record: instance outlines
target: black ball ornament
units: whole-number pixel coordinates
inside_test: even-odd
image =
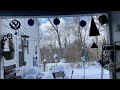
[[[57,18],[56,17],[53,21],[54,24],[56,25],[60,24],[60,20]]]
[[[86,25],[86,21],[82,20],[82,22],[81,20],[79,24],[81,27],[85,27]]]
[[[29,19],[28,21],[28,25],[31,26],[35,25],[34,24],[34,20],[33,19]]]

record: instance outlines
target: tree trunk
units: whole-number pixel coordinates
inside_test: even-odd
[[[62,56],[62,48],[61,44],[60,35],[58,31],[58,27],[56,30],[58,38],[58,42],[60,49],[60,55],[61,53],[60,59]]]

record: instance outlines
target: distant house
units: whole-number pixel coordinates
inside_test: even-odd
[[[31,19],[34,20],[34,25],[32,26],[28,25],[28,20],[32,18],[16,17],[4,17],[0,19],[0,35],[1,45],[0,51],[2,54],[0,54],[0,79],[7,79],[14,78],[21,75],[21,71],[23,67],[31,66],[35,66],[39,67],[40,56],[39,47],[38,40],[39,42],[39,28],[40,24],[36,17]],[[5,59],[5,57],[3,54],[3,50],[5,53],[6,51],[4,50],[10,47],[9,44],[12,45],[13,43],[14,47],[14,58],[10,59],[9,58],[7,55]],[[12,40],[11,38],[12,44],[9,43],[10,39],[6,40],[4,46],[3,43],[3,37],[6,38],[5,35],[8,35],[8,33],[12,35]],[[10,25],[18,27],[19,25],[20,23],[20,28],[19,28],[16,30],[12,28],[11,27]],[[12,20],[16,20],[20,22],[21,23],[16,22],[12,22]],[[6,59],[7,57],[8,59],[7,61]],[[8,49],[8,50],[9,51],[11,49]],[[28,38],[25,38],[26,37]]]

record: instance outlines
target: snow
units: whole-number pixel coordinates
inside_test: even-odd
[[[63,63],[59,62],[61,63],[57,63],[57,67],[55,63],[51,63],[47,64],[46,68],[47,68],[45,73],[44,71],[44,76],[40,79],[54,79],[52,73],[55,72],[64,71],[65,75],[65,79],[72,79],[70,78],[75,79],[101,79],[101,67],[97,62],[93,62],[88,65],[86,63],[85,68],[85,78],[84,75],[84,67],[75,68],[77,67],[73,66],[72,68],[70,63]],[[104,79],[109,79],[109,71],[104,69],[103,78]],[[73,70],[73,74],[72,76],[72,72]]]
[[[39,67],[32,66],[34,67],[24,67],[22,70],[22,75],[21,75],[23,79],[36,79],[40,77],[39,75],[41,74],[41,69],[37,68]]]
[[[24,72],[22,76],[23,76],[23,79],[54,79],[53,74],[55,72],[62,72],[60,71],[64,72],[65,76],[64,79],[101,79],[101,66],[96,62],[90,62],[88,63],[90,64],[86,63],[84,68],[83,66],[77,67],[77,64],[75,63],[67,63],[59,62],[59,64],[58,62],[56,66],[56,63],[50,63],[46,64],[46,71],[42,71],[42,69],[37,67],[27,67],[23,69]],[[103,79],[109,79],[109,71],[104,69],[103,71],[104,71],[103,75]],[[56,79],[63,79],[63,77],[59,77]],[[84,72],[85,69],[85,74]]]

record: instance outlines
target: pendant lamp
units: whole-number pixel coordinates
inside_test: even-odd
[[[91,24],[90,29],[89,36],[96,36],[100,35],[99,31],[95,23],[93,17],[91,20]]]

